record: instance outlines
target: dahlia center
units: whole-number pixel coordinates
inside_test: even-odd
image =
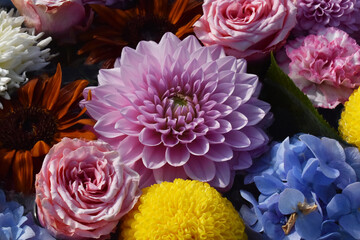
[[[173,98],[172,98],[174,106],[186,106],[188,102],[186,98],[187,97],[180,94],[175,95]]]
[[[126,26],[124,30],[124,39],[129,43],[127,44],[134,49],[141,40],[160,42],[162,36],[167,32],[171,32],[175,34],[177,30],[177,28],[165,18],[161,18],[156,16],[150,15],[152,16],[138,16],[128,21]]]
[[[54,136],[57,131],[57,127],[56,118],[52,114],[41,108],[35,107],[31,107],[27,108],[19,108],[9,113],[0,119],[0,139],[1,147],[9,149],[24,150],[31,150],[36,143],[41,140],[50,145],[53,140]]]

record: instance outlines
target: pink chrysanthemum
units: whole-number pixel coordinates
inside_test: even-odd
[[[317,35],[310,35],[306,37],[299,38],[292,42],[286,45],[286,53],[291,62],[285,62],[281,65],[283,69],[300,89],[306,94],[316,107],[329,108],[335,108],[338,104],[343,103],[347,100],[354,89],[360,86],[360,46],[348,34],[341,30],[334,28],[328,28],[319,31]]]
[[[225,55],[221,46],[202,47],[193,35],[182,41],[170,33],[166,33],[158,44],[151,41],[141,41],[136,49],[124,48],[121,57],[117,60],[113,69],[101,70],[98,78],[100,86],[87,88],[83,93],[87,96],[91,89],[92,100],[83,102],[89,113],[97,122],[94,128],[100,138],[108,142],[118,149],[123,161],[141,174],[140,187],[148,186],[156,182],[171,181],[177,178],[189,178],[206,182],[217,188],[225,188],[232,185],[235,170],[246,169],[252,164],[252,158],[264,150],[268,140],[259,123],[264,119],[268,120],[270,105],[257,99],[260,87],[257,75],[246,74],[246,61]]]

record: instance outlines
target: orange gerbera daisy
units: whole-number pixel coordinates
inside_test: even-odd
[[[82,54],[86,52],[90,52],[87,63],[93,64],[105,60],[103,67],[108,68],[113,66],[115,59],[119,57],[124,46],[135,48],[139,41],[144,40],[152,40],[158,43],[164,33],[171,32],[182,38],[193,32],[193,24],[199,19],[202,14],[202,1],[192,0],[175,0],[172,4],[167,0],[140,0],[135,8],[127,10],[112,9],[101,5],[92,5],[92,7],[99,17],[96,20],[97,26],[84,37],[86,39],[92,39],[85,44],[77,53]]]
[[[62,72],[59,64],[54,77],[45,77],[33,79],[19,89],[17,98],[3,102],[4,107],[0,112],[0,179],[9,183],[8,185],[18,191],[29,193],[34,189],[33,183],[35,174],[40,170],[44,156],[47,154],[52,145],[58,142],[64,137],[91,139],[97,138],[90,130],[82,128],[88,125],[93,126],[94,120],[83,118],[86,109],[81,110],[78,105],[82,97],[83,90],[88,84],[88,80],[78,80],[67,85],[61,88]]]

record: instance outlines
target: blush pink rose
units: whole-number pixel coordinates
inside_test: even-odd
[[[25,17],[25,22],[26,26],[34,28],[38,32],[44,32],[49,35],[62,42],[74,42],[77,33],[86,30],[90,25],[93,18],[93,12],[89,6],[84,6],[81,0],[12,0],[13,4],[17,8],[21,15]]]
[[[203,6],[203,15],[194,25],[194,32],[204,45],[209,45],[218,44],[224,46],[226,54],[234,56],[238,58],[245,58],[248,60],[252,60],[261,58],[271,51],[278,48],[284,44],[289,33],[296,23],[296,8],[291,0],[205,0]]]
[[[91,141],[87,142],[79,139],[73,139],[65,138],[60,142],[53,146],[45,158],[41,170],[36,177],[36,200],[38,217],[41,224],[55,237],[61,239],[108,239],[112,231],[114,231],[121,217],[133,208],[140,194],[138,187],[139,181],[139,175],[134,171],[122,164],[119,154],[111,149],[109,145],[101,141]]]

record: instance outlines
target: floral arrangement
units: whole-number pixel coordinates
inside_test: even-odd
[[[266,239],[318,240],[333,239],[360,239],[360,127],[359,123],[360,51],[360,0],[77,0],[0,0],[0,145],[0,239],[12,240],[91,239],[221,239],[225,240]]]

